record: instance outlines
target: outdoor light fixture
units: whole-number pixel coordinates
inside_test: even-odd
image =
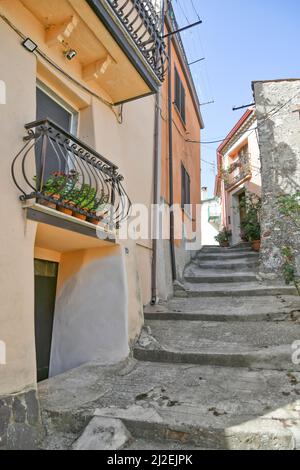
[[[28,51],[32,53],[33,52],[38,48],[37,44],[33,42],[30,38],[26,38],[22,43],[23,47],[25,47]]]
[[[68,50],[64,52],[65,57],[70,61],[74,59],[77,55],[77,51],[76,51],[72,49],[68,49]]]

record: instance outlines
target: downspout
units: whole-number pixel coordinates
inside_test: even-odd
[[[159,90],[155,96],[155,107],[154,130],[154,184],[153,182],[154,225],[152,245],[152,259],[151,282],[151,305],[155,305],[158,301],[157,282],[157,268],[158,244],[159,216],[160,194],[160,183],[161,155],[161,141],[160,137],[161,123],[160,119],[161,97],[161,91]],[[165,11],[165,0],[162,1],[161,26],[162,36],[164,31]]]
[[[160,177],[159,179],[160,169],[160,158],[159,160],[160,152],[159,150],[160,142],[159,136],[160,132],[160,91],[158,91],[155,96],[155,110],[154,133],[154,183],[153,187],[154,195],[153,200],[154,208],[153,206],[154,216],[154,225],[152,245],[153,254],[152,257],[151,285],[151,305],[156,305],[158,299],[157,292],[157,247],[158,243],[157,238],[158,234],[157,231],[159,227],[158,214],[158,209],[160,202],[160,189],[159,185]]]
[[[170,35],[168,38],[168,53],[169,57],[168,78],[168,117],[169,139],[169,194],[170,216],[170,242],[171,260],[172,276],[174,282],[177,278],[176,271],[175,244],[174,231],[174,213],[173,209],[174,201],[174,194],[173,171],[173,114],[172,91],[172,40]]]

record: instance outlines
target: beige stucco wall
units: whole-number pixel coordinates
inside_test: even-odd
[[[128,103],[123,106],[123,123],[119,124],[111,110],[96,99],[92,99],[92,105],[86,108],[80,113],[79,128],[79,137],[94,148],[100,153],[118,165],[120,172],[124,177],[124,186],[127,191],[132,203],[142,204],[149,208],[153,200],[153,167],[154,123],[154,98],[151,96],[134,102]],[[138,264],[142,290],[142,304],[147,305],[151,299],[151,292],[149,284],[151,273],[151,263],[149,263],[149,255],[152,256],[152,244],[150,240],[139,240],[144,247],[139,246],[137,250]],[[146,264],[143,262],[147,258]]]
[[[32,121],[35,117],[35,91],[36,62],[35,57],[29,54],[20,46],[19,41],[15,34],[0,19],[0,79],[6,83],[6,105],[0,105],[0,150],[1,197],[0,210],[1,227],[0,236],[0,339],[6,343],[7,351],[7,365],[0,365],[0,395],[19,391],[34,384],[36,380],[36,376],[34,333],[34,281],[33,252],[36,224],[31,222],[25,223],[18,192],[11,178],[11,162],[23,144],[22,139],[24,135],[24,123]]]
[[[41,245],[35,254],[36,223],[25,221],[23,209],[18,198],[19,194],[12,181],[10,173],[10,166],[13,158],[23,145],[24,124],[36,120],[36,83],[37,79],[49,87],[72,108],[79,113],[78,136],[106,157],[118,165],[125,178],[124,184],[132,201],[145,204],[148,208],[152,202],[153,170],[154,98],[150,97],[123,105],[123,123],[119,125],[113,111],[74,84],[44,61],[24,49],[21,45],[21,38],[0,19],[0,79],[6,83],[7,95],[7,105],[0,105],[1,125],[0,129],[1,155],[0,163],[2,196],[0,208],[1,218],[5,223],[1,231],[0,253],[1,265],[0,284],[1,288],[0,305],[0,340],[7,344],[7,366],[0,366],[0,394],[15,392],[35,383],[36,379],[34,328],[34,271],[33,258],[37,253],[46,258],[48,250]],[[120,242],[125,269],[124,278],[127,284],[127,328],[129,340],[133,340],[139,332],[143,323],[142,305],[148,303],[151,298],[151,272],[152,246],[150,240],[143,240],[140,246],[136,247],[136,243],[129,241]],[[43,46],[44,34],[39,25],[32,16],[11,8],[11,3],[5,0],[0,6],[9,12],[12,21],[16,15],[16,23],[22,26],[24,34],[32,35]],[[59,48],[48,49],[52,59],[65,67],[69,73],[77,75],[76,65],[65,61],[61,58]],[[57,250],[57,256],[61,258],[61,253]],[[48,253],[51,260],[54,253]]]

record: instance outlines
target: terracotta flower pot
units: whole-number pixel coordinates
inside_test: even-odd
[[[40,204],[55,210],[57,209],[57,204],[54,202],[49,201],[44,199],[41,199],[39,202]],[[50,197],[55,200],[59,200],[60,199],[60,195],[58,194],[46,194],[48,193],[44,194],[49,197]]]
[[[81,220],[85,221],[87,218],[87,216],[83,214],[78,213],[74,211],[73,212],[73,216],[78,219]]]
[[[68,215],[72,216],[73,214],[73,210],[62,206],[58,206],[58,211],[60,211],[60,212],[65,214]],[[69,201],[62,201],[66,204],[71,205],[69,206],[74,206],[74,204]]]
[[[220,242],[220,247],[227,248],[230,246],[229,241],[222,241],[224,242]]]
[[[261,241],[262,240],[256,240],[251,242],[252,248],[255,252],[259,252],[260,251]]]
[[[100,222],[99,220],[95,218],[96,217],[97,217],[97,214],[95,213],[91,213],[94,214],[92,215],[87,218],[87,220],[88,222],[94,224],[94,225],[98,225],[99,221]],[[94,215],[95,216],[94,218],[93,216]]]

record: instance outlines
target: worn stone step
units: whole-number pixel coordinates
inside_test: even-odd
[[[257,279],[255,273],[239,272],[228,273],[226,272],[217,273],[214,271],[203,271],[199,269],[189,269],[185,275],[186,282],[194,284],[205,284],[209,283],[213,284],[215,283],[219,284],[226,283],[242,283],[255,282]]]
[[[155,440],[155,435],[153,438],[145,439],[138,438],[134,439],[130,445],[126,446],[124,450],[128,451],[131,450],[137,451],[140,450],[150,450],[159,451],[163,450],[170,451],[174,450],[177,451],[189,451],[188,456],[193,451],[200,450],[204,451],[209,449],[188,444],[183,442],[177,441],[166,440],[162,441]],[[179,433],[178,438],[182,437]],[[185,462],[181,462],[182,465]]]
[[[39,384],[39,391],[42,413],[45,424],[53,432],[64,432],[80,436],[90,420],[94,415],[111,417],[121,420],[134,438],[157,441],[165,445],[171,442],[180,442],[187,445],[208,449],[277,450],[299,449],[300,406],[299,402],[300,384],[300,372],[294,372],[266,370],[250,370],[246,368],[237,368],[144,362],[135,361],[131,359],[115,366],[102,366],[94,362],[78,368]]]
[[[186,283],[184,285],[184,289],[175,288],[175,297],[232,297],[261,296],[292,295],[296,295],[297,291],[295,287],[291,285],[290,286],[276,285],[267,285],[256,282],[242,283],[224,284],[198,284]]]
[[[257,253],[253,252],[246,252],[242,253],[232,253],[228,252],[220,253],[207,254],[203,253],[204,254],[198,254],[195,258],[196,261],[222,261],[231,260],[229,261],[235,260],[242,259],[246,261],[255,260],[259,261],[259,256]]]
[[[242,272],[251,270],[254,271],[258,268],[258,261],[254,259],[249,261],[243,259],[234,261],[230,260],[216,261],[201,261],[199,260],[195,261],[188,266],[187,270],[191,268],[199,268],[202,270],[226,271],[231,271]]]
[[[204,247],[197,253],[200,255],[203,253],[241,253],[253,251],[251,248],[251,245],[246,245],[241,247],[241,246],[225,248],[220,247],[216,246]]]
[[[283,323],[257,322],[240,323],[236,322],[226,322],[176,321],[166,321],[149,320],[134,349],[134,357],[139,360],[146,361],[176,363],[184,363],[230,367],[249,367],[259,369],[292,370],[300,371],[300,365],[293,364],[292,357],[293,351],[292,346],[300,337],[300,323],[288,322]]]

